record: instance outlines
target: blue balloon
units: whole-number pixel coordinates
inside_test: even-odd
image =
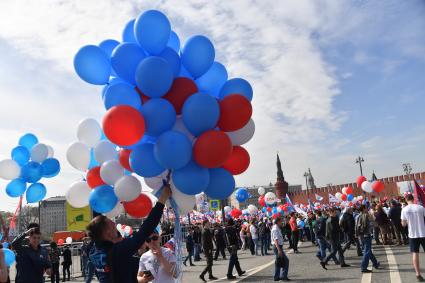
[[[118,199],[114,192],[113,188],[110,186],[106,185],[102,185],[95,188],[90,192],[89,201],[90,207],[95,211],[99,213],[106,213],[112,210],[116,205],[118,201]]]
[[[111,64],[114,70],[118,77],[131,84],[134,85],[136,84],[135,76],[137,68],[140,62],[145,59],[146,55],[143,49],[138,45],[134,43],[125,42],[116,47],[113,52],[111,58]]]
[[[171,31],[170,36],[168,41],[167,46],[172,48],[172,49],[178,53],[179,53],[180,49],[180,40],[177,34],[173,31]]]
[[[4,242],[2,243],[3,245],[3,249],[7,249],[9,247],[9,243],[8,242]]]
[[[93,168],[94,167],[99,166],[99,164],[96,160],[94,154],[94,148],[93,148],[89,151],[91,151],[90,158],[90,163],[88,168],[89,170]]]
[[[146,130],[146,134],[151,136],[156,137],[169,130],[171,130],[175,123],[176,119],[176,113],[174,108],[171,103],[164,99],[158,98],[154,98],[156,99],[151,99],[144,104],[141,111],[143,115],[145,122]]]
[[[348,193],[347,198],[348,201],[352,201],[354,198],[355,197],[351,194],[349,194]]]
[[[209,169],[210,176],[210,180],[207,189],[203,192],[213,199],[217,199],[221,200],[226,199],[233,193],[235,186],[235,181],[233,176],[226,170],[222,168],[216,168],[212,169]]]
[[[165,168],[158,163],[154,155],[154,145],[149,143],[144,143],[132,151],[130,155],[130,165],[134,172],[142,177],[153,177],[158,175],[165,171]]]
[[[113,51],[120,43],[119,41],[112,39],[107,39],[103,41],[99,44],[99,46],[109,57],[112,55]]]
[[[182,65],[181,64],[180,72],[178,76],[179,77],[185,77],[191,79],[193,79],[193,77],[186,68]]]
[[[268,217],[272,217],[273,216],[272,212],[267,212]]]
[[[155,144],[157,139],[157,137],[153,137],[145,134],[142,139],[135,144],[128,146],[120,146],[123,148],[133,150],[140,146],[141,145],[145,143]]]
[[[46,188],[43,184],[39,183],[34,183],[29,186],[26,193],[26,199],[28,203],[35,203],[41,201],[46,196],[47,190],[46,192]]]
[[[206,37],[201,35],[197,35],[190,38],[186,43],[182,50],[181,55],[182,64],[183,64],[193,77],[198,78],[205,74],[209,70],[212,65],[214,61],[215,56],[215,52],[214,47],[210,40]]]
[[[219,104],[215,98],[211,96],[201,93],[196,93],[188,98],[184,104],[182,109],[183,121],[186,127],[193,135],[198,136],[204,132],[215,128],[219,119],[220,115],[220,108]]]
[[[262,210],[263,213],[266,213],[267,211],[266,207],[263,207]]]
[[[134,35],[134,27],[135,19],[133,19],[128,22],[127,23],[122,33],[122,41],[124,42],[128,42],[137,43],[137,42]]]
[[[209,183],[210,179],[210,175],[208,169],[205,168],[198,165],[193,160],[184,167],[178,170],[175,170],[172,175],[172,179],[174,184],[178,190],[185,194],[191,195],[195,195],[204,191],[207,187]]]
[[[275,214],[279,213],[278,212],[277,208],[275,207],[272,208],[272,213]]]
[[[94,45],[86,45],[81,48],[77,53],[74,58],[74,68],[79,77],[83,80],[89,83],[97,85],[103,85],[107,83],[109,79],[111,72],[111,64],[109,56],[99,47]]]
[[[15,262],[16,258],[15,253],[9,249],[5,248],[3,244],[3,246],[4,248],[2,250],[4,254],[5,262],[7,266],[8,267],[9,267]]]
[[[197,85],[200,91],[208,94],[218,98],[219,97],[219,93],[223,85],[228,79],[228,74],[226,68],[222,64],[218,62],[214,62],[210,69],[203,75],[196,80]]]
[[[108,84],[105,85],[102,89],[102,100],[104,99],[106,92],[110,86],[111,86],[118,83],[124,83],[125,81],[119,78],[115,77],[111,77],[108,83]]]
[[[240,188],[235,192],[235,196],[239,203],[240,202],[245,202],[249,197],[249,196],[248,192],[246,188]]]
[[[154,153],[155,157],[159,164],[168,169],[174,169],[174,170],[182,168],[188,164],[192,157],[192,144],[190,140],[183,133],[175,131],[168,131],[160,135],[154,146]]]
[[[169,47],[166,47],[158,56],[166,60],[170,65],[173,71],[174,77],[176,77],[179,75],[181,66],[181,61],[179,56],[177,52],[176,54],[176,51]]]
[[[34,145],[38,143],[38,139],[37,138],[34,134],[30,133],[28,133],[24,135],[19,139],[19,145],[26,147],[28,150],[29,151],[31,150]]]
[[[6,194],[10,197],[19,197],[23,195],[25,193],[26,189],[26,183],[24,180],[17,178],[19,179],[15,179],[8,183],[6,187]]]
[[[3,235],[4,234],[0,233],[0,242],[3,238]]]
[[[39,163],[31,161],[29,162],[21,168],[21,178],[25,181],[29,183],[35,183],[42,178],[43,174],[43,170],[42,166]]]
[[[239,94],[244,96],[250,101],[252,100],[253,96],[253,90],[249,82],[241,78],[234,78],[230,80],[226,82],[225,82],[220,91],[219,98],[222,99],[227,96],[233,94]]]
[[[41,165],[43,169],[43,176],[47,178],[51,178],[56,176],[59,174],[60,170],[60,164],[58,160],[54,158],[48,158],[44,160]]]
[[[166,94],[171,87],[173,82],[174,76],[173,70],[170,64],[163,58],[154,56],[150,56],[142,61],[138,66],[136,72],[136,82],[138,87],[145,95],[153,98],[157,98],[162,96]]]
[[[134,25],[134,34],[137,41],[149,54],[156,55],[160,54],[166,46],[170,37],[171,30],[171,26],[169,20],[164,14],[159,11],[155,10],[150,10],[141,14],[137,19]]]
[[[136,109],[141,109],[142,102],[140,96],[133,86],[127,83],[116,83],[109,87],[106,91],[104,98],[104,103],[106,110],[118,105],[128,105]]]
[[[24,166],[29,160],[30,158],[30,153],[28,149],[24,146],[18,146],[14,148],[13,147],[11,154],[12,159],[17,162],[20,166]]]

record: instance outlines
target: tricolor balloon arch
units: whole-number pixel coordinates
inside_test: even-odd
[[[225,66],[215,60],[214,44],[206,37],[201,35],[192,36],[180,48],[180,39],[172,29],[169,19],[160,11],[149,10],[128,22],[123,31],[122,42],[108,38],[97,45],[83,46],[74,57],[74,69],[81,79],[91,84],[103,85],[101,95],[106,111],[101,125],[105,136],[102,140],[102,130],[93,121],[85,120],[79,125],[78,136],[80,141],[71,145],[66,156],[75,168],[87,172],[87,181],[76,182],[71,188],[67,198],[73,206],[90,205],[95,211],[106,214],[122,210],[121,202],[130,215],[141,217],[148,215],[148,211],[139,211],[148,201],[142,192],[138,177],[144,178],[146,184],[156,192],[168,181],[173,191],[173,200],[182,214],[194,208],[196,194],[203,192],[213,199],[224,199],[230,196],[235,188],[234,175],[242,174],[249,167],[250,155],[242,146],[254,136],[255,124],[251,118],[253,91],[251,85],[242,78],[229,79]],[[90,166],[96,160],[97,166]]]
[[[36,203],[44,199],[47,193],[46,186],[39,181],[43,178],[52,178],[58,175],[60,171],[60,162],[54,157],[54,151],[51,146],[39,142],[37,137],[31,133],[27,133],[19,138],[18,145],[11,150],[11,158],[0,161],[0,178],[7,180],[11,180],[6,187],[6,194],[11,198],[21,197],[25,194],[27,203]]]

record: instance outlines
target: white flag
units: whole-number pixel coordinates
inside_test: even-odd
[[[336,197],[331,194],[329,194],[329,202],[332,203],[339,203],[340,202]]]

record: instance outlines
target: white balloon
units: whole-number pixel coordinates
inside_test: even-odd
[[[99,124],[96,120],[91,118],[88,118],[81,121],[80,122],[78,126],[77,133],[78,140],[86,144],[90,147],[93,147],[100,141],[102,133],[102,130]]]
[[[89,147],[85,144],[80,142],[74,142],[74,143],[70,145],[66,153],[67,159],[71,166],[78,170],[82,171],[86,171],[88,169],[90,162],[91,156]]]
[[[347,194],[347,190],[348,188],[347,187],[343,187],[342,189],[342,193],[345,194]]]
[[[34,145],[31,150],[31,160],[37,162],[41,163],[43,161],[48,157],[48,148],[45,144],[39,143],[35,145]]]
[[[112,160],[117,158],[117,155],[116,146],[110,142],[106,140],[104,140],[99,142],[96,146],[94,150],[94,156],[96,161],[100,164],[101,164],[107,161]]]
[[[147,186],[155,191],[159,190],[163,185],[163,180],[165,180],[167,176],[168,173],[165,171],[160,175],[153,177],[148,178],[144,178],[144,180]]]
[[[230,132],[226,132],[226,133],[229,137],[231,140],[233,145],[242,145],[250,141],[254,134],[255,130],[255,124],[252,118],[243,128],[242,128],[236,131]]]
[[[132,228],[130,227],[132,226],[127,226],[124,228],[124,231],[126,234],[130,234]]]
[[[363,191],[368,192],[366,193],[371,193],[373,191],[372,184],[372,183],[368,181],[364,181],[361,186]]]
[[[114,185],[120,178],[124,176],[124,169],[121,165],[118,160],[108,160],[110,161],[105,162],[101,165],[100,174],[101,177],[104,182],[110,185]]]
[[[0,161],[0,178],[8,180],[12,180],[18,178],[20,175],[21,168],[20,167],[17,163],[17,162],[11,159],[7,159]]]
[[[265,193],[265,189],[263,187],[259,187],[258,190],[258,194],[260,195],[264,195]]]
[[[47,146],[48,150],[48,154],[47,158],[52,158],[54,155],[54,150],[52,146],[48,145]]]
[[[175,124],[172,129],[172,130],[181,132],[182,133],[186,135],[192,143],[195,138],[191,133],[186,127],[184,124],[183,119],[182,117],[178,117],[176,120]]]
[[[177,204],[179,208],[180,215],[183,216],[192,211],[193,210],[195,205],[196,199],[194,195],[188,195],[184,194],[181,192],[171,183],[172,194],[172,198],[174,199]]]
[[[277,200],[276,195],[272,192],[268,192],[267,194],[266,192],[264,199],[266,203],[266,204],[270,205],[274,205],[275,204]]]
[[[122,224],[117,224],[116,227],[119,232],[122,228]]]
[[[247,208],[249,213],[253,215],[257,213],[258,212],[258,208],[254,205],[251,204],[247,206],[249,207]]]
[[[140,195],[142,190],[142,186],[139,180],[135,177],[131,175],[125,175],[120,178],[115,184],[115,186],[114,190],[116,195],[120,201],[127,201],[125,202],[131,201],[135,199]]]
[[[72,237],[67,237],[65,242],[68,244],[71,244],[73,241]]]
[[[229,206],[225,206],[224,208],[224,212],[227,213],[229,213],[231,211],[231,207]]]
[[[102,214],[111,219],[112,219],[118,216],[123,213],[124,213],[124,207],[122,203],[121,202],[117,202],[116,206],[110,211],[107,213]],[[121,224],[117,224],[117,230],[120,231],[121,229]]]
[[[338,191],[335,195],[335,197],[339,200],[341,200],[342,194],[339,192]]]
[[[65,196],[68,203],[73,207],[77,208],[81,208],[85,207],[89,205],[89,198],[91,191],[90,187],[88,185],[85,181],[79,181],[72,184],[69,189]]]

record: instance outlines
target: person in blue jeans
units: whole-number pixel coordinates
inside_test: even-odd
[[[368,269],[369,261],[371,261],[375,269],[378,269],[380,265],[372,251],[372,235],[374,227],[370,220],[366,207],[362,204],[360,207],[360,214],[357,219],[355,227],[356,235],[361,239],[363,250],[363,255],[361,265],[361,273],[371,273],[372,271]]]
[[[277,217],[275,221],[275,225],[273,227],[271,231],[271,238],[273,245],[273,249],[275,256],[275,262],[274,281],[291,281],[288,277],[289,264],[289,260],[284,251],[283,248],[284,239],[281,231],[282,227],[282,218]]]

